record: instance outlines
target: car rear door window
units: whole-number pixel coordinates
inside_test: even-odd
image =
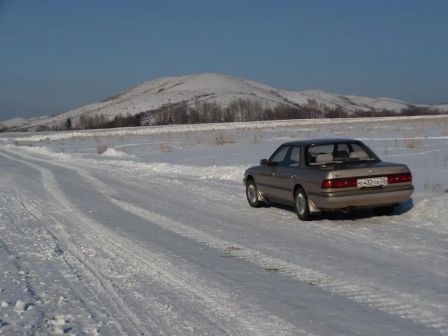
[[[285,166],[292,167],[296,167],[300,166],[300,164],[301,148],[298,146],[293,146],[291,150],[287,159],[286,161],[285,159]]]

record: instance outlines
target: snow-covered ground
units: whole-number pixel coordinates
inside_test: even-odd
[[[298,121],[163,127],[26,135],[3,134],[0,141],[0,334],[157,335],[447,335],[448,328],[448,117],[407,118],[331,121]],[[316,137],[355,137],[363,140],[384,159],[407,164],[413,172],[416,191],[411,202],[403,203],[391,217],[376,217],[368,210],[347,214],[330,214],[317,217],[313,222],[299,222],[291,209],[273,206],[259,209],[250,208],[245,199],[242,177],[245,168],[267,157],[281,142]]]

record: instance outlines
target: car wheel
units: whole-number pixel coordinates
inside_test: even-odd
[[[303,188],[299,187],[298,187],[295,193],[295,207],[298,218],[303,221],[309,221],[312,219],[309,208],[308,198]]]
[[[373,210],[376,215],[383,216],[388,216],[392,214],[395,208],[395,205],[391,206],[385,206],[381,207],[373,208]]]
[[[258,190],[254,180],[250,179],[246,184],[246,195],[248,202],[250,206],[256,208],[260,207],[264,204],[263,202],[259,200],[258,194]]]

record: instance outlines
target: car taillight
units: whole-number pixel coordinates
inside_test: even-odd
[[[338,188],[357,187],[357,179],[353,178],[342,178],[340,179],[327,179],[322,182],[321,186],[323,189]]]
[[[412,174],[410,173],[400,173],[402,174],[397,174],[389,175],[388,178],[388,184],[399,183],[408,182],[412,182]]]

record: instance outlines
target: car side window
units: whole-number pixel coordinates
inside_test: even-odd
[[[286,160],[285,165],[285,166],[292,167],[299,167],[300,165],[301,148],[297,146],[293,146],[289,154],[289,158]]]
[[[351,145],[350,143],[352,150],[351,152],[365,152],[365,151],[362,147],[355,143],[352,143]]]
[[[288,152],[290,147],[286,146],[282,147],[281,147],[275,152],[274,153],[269,160],[269,163],[276,165],[280,165],[281,164],[285,161],[286,155]]]
[[[347,159],[349,156],[350,151],[347,143],[340,143],[335,145],[337,149],[332,153],[333,155],[334,160],[340,160]]]
[[[331,155],[331,159],[334,151],[334,144],[326,144],[324,145],[317,145],[308,147],[308,163],[314,164],[317,162],[317,158],[321,156],[322,154]],[[332,159],[328,160],[332,162]]]
[[[347,143],[341,143],[337,144],[337,151],[343,151],[347,153],[351,152],[350,151]]]
[[[351,149],[349,156],[352,159],[357,159],[362,160],[371,159],[372,157],[359,145],[355,143],[351,143],[350,145]]]

